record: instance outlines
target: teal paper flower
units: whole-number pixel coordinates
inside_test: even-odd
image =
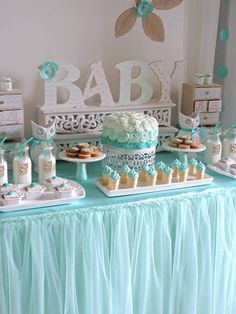
[[[39,71],[40,77],[44,80],[50,80],[54,79],[59,69],[59,65],[53,62],[45,62],[39,66]]]
[[[146,0],[144,0],[140,2],[137,7],[137,16],[140,17],[147,17],[151,14],[154,9],[154,5],[150,2]]]

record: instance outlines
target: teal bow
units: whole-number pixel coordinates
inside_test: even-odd
[[[198,134],[199,136],[200,128],[198,127],[189,129],[182,128],[181,130],[188,132],[192,134],[192,136],[196,134]]]

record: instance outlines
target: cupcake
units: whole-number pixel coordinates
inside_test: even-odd
[[[138,171],[137,173],[133,168],[128,174],[128,187],[131,188],[136,188],[137,186],[139,175]]]
[[[177,159],[176,159],[170,164],[172,165],[170,165],[173,170],[172,178],[173,176],[173,178],[177,178],[178,180],[179,176],[179,167],[181,164],[181,162]]]
[[[204,179],[206,166],[201,162],[199,162],[196,167],[196,179]]]
[[[148,184],[146,185],[153,186],[156,184],[157,175],[157,171],[153,168],[151,168],[148,170],[146,182]]]
[[[198,163],[196,159],[195,158],[191,158],[193,159],[190,159],[188,163],[189,167],[189,175],[194,176],[196,175],[196,167]]]
[[[143,163],[140,169],[139,175],[140,181],[145,182],[146,182],[146,176],[149,169],[150,168],[148,164],[147,163]]]
[[[107,165],[103,168],[102,173],[102,184],[105,186],[109,185],[108,184],[109,179],[110,175],[111,174],[113,170],[108,166]]]
[[[109,177],[108,185],[108,189],[111,190],[118,190],[119,185],[120,181],[120,176],[116,171],[112,171],[112,172]]]
[[[128,175],[130,171],[130,167],[129,169],[128,165],[124,165],[121,169],[120,172],[121,180],[120,178],[120,183],[127,184],[128,182]]]
[[[174,171],[173,170],[171,167],[167,166],[161,171],[163,171],[162,176],[162,182],[165,184],[170,184],[172,180],[172,176]]]
[[[187,180],[189,168],[188,167],[185,163],[182,163],[179,168],[179,181],[182,182],[186,182]]]
[[[163,171],[163,170],[166,166],[164,162],[161,161],[156,164],[157,176],[157,180],[162,180],[162,176],[164,172]]]

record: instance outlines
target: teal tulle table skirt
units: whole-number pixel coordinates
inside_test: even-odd
[[[220,177],[218,186],[205,190],[186,191],[177,195],[172,194],[158,196],[154,193],[133,198],[108,199],[89,182],[85,184],[88,195],[82,206],[76,203],[65,207],[46,208],[42,210],[0,215],[0,314],[190,314],[236,314],[236,188],[233,181],[225,181],[225,186],[220,186]]]

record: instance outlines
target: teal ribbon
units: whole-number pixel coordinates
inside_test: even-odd
[[[181,128],[182,131],[191,132],[192,135],[198,134],[199,136],[200,128],[198,127],[190,129]]]
[[[46,140],[39,139],[35,138],[33,138],[33,142],[31,147],[34,147],[41,144],[45,144],[49,145],[53,140],[56,136],[56,134],[53,135],[53,136]]]

